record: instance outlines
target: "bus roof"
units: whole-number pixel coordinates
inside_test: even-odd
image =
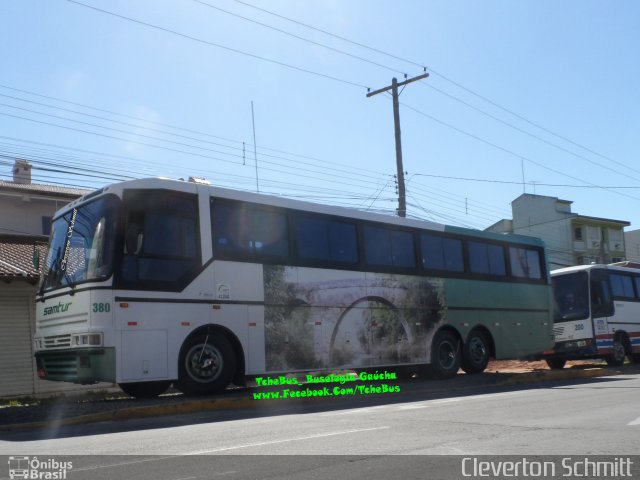
[[[633,264],[629,265],[624,265],[620,263],[615,264],[599,264],[583,265],[567,267],[559,269],[553,270],[550,272],[552,276],[562,275],[576,272],[593,270],[594,269],[603,269],[615,271],[627,272],[632,271],[640,273],[640,269]]]
[[[207,184],[162,178],[146,178],[133,180],[112,184],[87,194],[72,202],[56,213],[56,217],[68,210],[102,194],[114,193],[120,196],[125,189],[166,189],[191,193],[196,193],[200,191],[208,191],[210,196],[254,203],[308,212],[332,215],[342,217],[423,229],[459,234],[465,236],[479,237],[504,242],[504,241],[544,247],[544,242],[536,237],[514,234],[501,234],[468,228],[450,226],[430,221],[407,218],[368,212],[350,208],[322,204],[270,195],[230,189]]]

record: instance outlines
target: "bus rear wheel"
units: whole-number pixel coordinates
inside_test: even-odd
[[[155,381],[151,382],[143,382],[123,383],[119,384],[120,389],[126,394],[132,397],[139,398],[151,398],[156,397],[167,391],[170,386],[171,382],[167,381]]]
[[[566,363],[566,359],[556,358],[547,358],[545,360],[550,369],[555,370],[563,369]]]
[[[465,373],[470,374],[480,373],[484,371],[489,361],[490,353],[489,344],[485,334],[479,331],[474,331],[469,336],[463,347],[461,366]]]
[[[222,391],[230,384],[236,370],[236,361],[233,349],[229,341],[219,333],[201,333],[187,339],[181,349],[179,360],[178,382],[177,386],[185,395],[200,395],[214,393]]]
[[[622,338],[619,336],[614,339],[613,346],[613,353],[605,357],[605,360],[609,366],[620,366],[624,363],[626,352],[624,344]]]
[[[431,352],[431,370],[434,377],[441,379],[449,378],[455,376],[460,367],[461,360],[460,347],[460,341],[454,334],[446,330],[441,330],[435,336],[432,343]]]

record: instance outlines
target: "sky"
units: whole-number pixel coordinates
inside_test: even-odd
[[[13,158],[27,159],[34,165],[33,182],[96,188],[125,179],[158,176],[173,178],[205,177],[214,185],[394,214],[397,207],[395,146],[392,101],[388,92],[367,98],[366,93],[427,72],[429,77],[403,87],[399,98],[408,216],[441,223],[483,229],[511,215],[510,202],[525,192],[573,200],[573,213],[632,222],[630,229],[640,228],[640,132],[638,82],[640,75],[640,3],[633,0],[516,0],[406,0],[395,2],[376,0],[5,0],[0,3],[0,180],[10,180]]]

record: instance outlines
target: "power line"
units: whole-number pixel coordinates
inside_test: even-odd
[[[480,99],[505,112],[541,130],[553,136],[569,143],[597,156],[630,169],[632,168],[607,156],[599,153],[598,152],[553,131],[544,127],[538,123],[534,122],[519,114],[468,88],[440,73],[436,71],[432,68],[428,67],[428,70],[437,76]]]
[[[193,155],[205,158],[214,159],[223,162],[240,165],[240,161],[234,161],[229,159],[199,154],[178,149],[114,136],[57,124],[10,114],[4,112],[0,112],[1,115],[70,130],[122,141],[189,155]],[[138,133],[134,133],[122,130],[66,118],[22,108],[11,106],[13,108],[55,118],[113,131],[137,136],[148,139],[165,142],[183,147],[199,149],[208,152],[230,156],[240,159],[240,155],[224,152],[221,151],[160,138]],[[325,172],[316,170],[302,169],[296,166],[296,175],[303,177],[314,178],[318,178],[305,175],[299,172],[306,172],[318,175],[324,175],[332,177],[333,181],[347,185],[353,185],[353,183],[340,182],[339,180],[335,180],[335,172],[331,171]],[[375,183],[359,177],[352,177],[351,182],[370,183]],[[264,169],[279,173],[290,173],[272,168],[262,167]],[[263,163],[279,166],[283,166],[281,164],[263,159]],[[0,104],[0,106],[8,106],[6,105]]]
[[[491,105],[545,132],[601,158],[633,171],[640,173],[640,171],[610,157],[600,153],[538,124],[467,87],[430,67],[406,58],[401,57],[370,46],[313,26],[274,12],[240,0],[234,0],[235,2],[270,15],[321,33],[348,43],[368,50],[427,70],[436,76]],[[513,125],[475,106],[428,83],[424,85],[434,90],[505,125],[570,154],[603,168],[608,168],[583,156]],[[383,67],[392,71],[391,67],[384,66]]]
[[[540,167],[558,174],[581,182],[595,187],[599,186],[579,178],[562,172],[547,166],[541,163],[514,152],[506,148],[484,139],[476,135],[461,129],[417,109],[404,103],[400,103],[405,107],[413,111],[418,114],[430,119],[440,124],[481,142],[515,157],[524,160]],[[636,197],[612,190],[612,192],[622,196],[636,200],[640,200],[640,198]],[[600,188],[607,190],[604,186]]]
[[[383,51],[375,48],[352,40],[347,38],[307,24],[276,13],[246,2],[239,0],[234,0],[235,2],[249,7],[279,18],[324,34],[357,46],[383,55],[418,67],[422,69],[427,67],[423,64],[417,63],[406,59]]]
[[[234,148],[240,152],[243,141],[228,138],[214,135],[210,133],[195,130],[125,114],[80,103],[45,95],[0,84],[0,88],[4,88],[10,90],[33,96],[80,107],[142,122],[206,137],[213,138],[236,144],[239,147],[232,147],[187,136],[182,137],[205,143],[209,143],[227,148]],[[273,152],[280,154],[319,162],[323,165],[329,164],[356,171],[358,174],[367,176],[360,167],[352,167],[339,162],[332,161],[263,146],[256,146],[260,152],[260,155],[290,161],[290,159],[281,156],[264,153],[264,151]],[[58,109],[104,120],[153,131],[160,132],[171,135],[180,136],[180,135],[135,124],[109,119],[105,117],[97,116],[38,102],[35,102],[17,97],[0,94],[5,97]],[[386,175],[382,172],[376,172],[368,169],[369,172],[379,175]],[[250,142],[247,146],[254,147]]]
[[[640,189],[640,186],[607,186],[585,185],[559,184],[552,184],[535,182],[524,182],[510,181],[486,179],[468,178],[462,177],[446,176],[429,174],[413,173],[412,175],[424,177],[447,179],[478,182],[491,183],[505,184],[522,185],[523,183],[527,185],[557,187],[578,188],[601,189]]]
[[[306,185],[299,181],[294,184],[281,181],[273,181],[265,179],[262,184],[277,186],[281,188],[285,187],[291,190],[299,190],[306,194],[303,196],[309,197],[316,192],[321,192],[326,197],[328,193],[334,198],[349,198],[355,195],[352,193],[345,195],[345,191],[336,189],[321,188],[316,185]],[[29,154],[25,155],[24,152],[17,152],[13,151],[5,157],[10,158],[20,157],[30,161],[39,160],[37,164],[54,165],[62,165],[56,162],[50,162],[41,159],[44,157],[40,154]],[[68,166],[61,166],[62,170],[58,169],[61,172],[75,175],[77,171],[77,167],[73,167],[70,171]],[[372,198],[369,193],[364,193],[356,196],[357,200],[364,200]],[[230,175],[226,175],[238,179],[245,179],[249,185],[253,179],[250,177],[245,177]],[[111,178],[108,173],[102,172],[101,176],[110,180],[122,180],[122,178]],[[86,158],[79,158],[77,162],[80,165],[86,165]],[[210,172],[204,172],[204,176],[209,176]],[[129,169],[128,172],[135,175],[135,172]],[[316,180],[318,177],[307,177]],[[339,183],[334,180],[332,184]],[[11,165],[7,161],[5,165]],[[40,167],[34,167],[37,171]],[[40,142],[33,142],[39,145]],[[353,188],[349,189],[352,192]],[[300,177],[299,174],[296,178]],[[142,162],[136,162],[137,164]]]
[[[110,11],[102,9],[74,0],[66,0],[66,1],[98,12],[138,24],[150,28],[174,35],[206,45],[218,48],[238,54],[295,70],[301,72],[317,76],[344,84],[366,89],[368,86],[351,81],[315,71],[310,70],[265,57],[240,50],[196,37],[163,27],[136,19]]]
[[[437,88],[432,87],[437,91],[453,99],[462,103],[470,108],[472,108],[488,116],[493,119],[511,127],[538,140],[553,146],[560,149],[565,152],[571,154],[591,163],[599,166],[603,168],[607,168],[600,164],[591,160],[586,157],[577,154],[560,146],[547,141],[538,136],[534,135],[504,121],[466,102]],[[232,15],[235,15],[246,20],[254,22],[254,21],[245,17],[220,9],[205,2],[198,0],[193,0],[202,4],[219,10]],[[100,11],[104,13],[113,14],[112,12],[104,11],[88,5],[78,2],[74,0],[67,0],[74,3],[96,10]],[[135,21],[137,22],[137,20],[117,14],[114,14],[116,16]],[[275,28],[260,22],[255,22],[268,28]],[[280,29],[276,29],[276,30],[285,34],[294,35],[287,32]],[[620,162],[615,162],[630,169],[632,168],[625,165]],[[303,37],[295,36],[295,37],[306,41]],[[376,64],[385,68],[391,68],[380,64]],[[623,173],[613,170],[617,173],[621,174]],[[145,22],[139,22],[140,23],[147,25]],[[366,60],[359,57],[359,59]],[[304,25],[310,28],[310,26]],[[345,51],[340,53],[346,53]],[[226,146],[225,146],[227,148],[231,148]]]
[[[237,144],[241,142],[203,132],[187,129],[164,123],[149,121],[145,119],[124,114],[58,98],[39,94],[34,92],[18,89],[4,85],[0,85],[0,87],[4,88],[24,94],[31,95],[84,108],[130,119],[140,122],[148,123],[195,134],[218,139]],[[33,101],[9,95],[4,95],[5,97],[67,112],[116,123],[127,126],[136,128],[140,128],[159,133],[173,135],[173,132],[168,132],[165,130],[153,129],[129,122],[122,122],[104,117],[99,115],[87,114],[77,110],[58,107],[47,103]],[[265,150],[279,152],[296,157],[308,159],[321,162],[323,166],[327,164],[342,165],[338,163],[316,158],[275,149],[261,147],[261,150]],[[240,150],[239,147],[234,147],[220,144],[216,142],[210,142],[190,136],[177,135],[180,137],[202,142],[233,149]],[[102,154],[114,158],[118,158],[126,160],[131,160],[140,163],[140,159],[135,159],[118,155]],[[359,177],[363,176],[374,179],[374,177],[365,173],[359,168],[351,168],[356,171]],[[290,161],[289,159],[275,155],[271,155],[263,152],[260,155]],[[89,154],[94,154],[99,153],[81,149],[73,148],[71,150]],[[32,142],[40,145],[59,148],[59,146],[37,142]],[[333,168],[333,173],[345,170]],[[11,137],[3,137],[10,139],[20,141],[25,141],[20,139],[14,139]],[[301,162],[306,165],[314,165],[307,162]],[[347,165],[342,168],[349,168]],[[127,134],[132,134],[128,130]],[[215,173],[219,176],[219,171]],[[381,172],[377,175],[383,175]]]
[[[627,177],[628,175],[619,171],[606,166],[602,164],[570,150],[527,131],[501,119],[461,99],[427,83],[423,83],[422,85],[432,89],[447,97],[452,99],[510,128],[546,144],[575,157],[602,168],[619,174]],[[640,171],[622,163],[617,161],[611,160],[613,162],[635,172],[640,173]],[[630,177],[635,180],[640,181],[638,178]]]
[[[252,19],[221,8],[213,5],[202,0],[192,0],[194,2],[216,10],[226,14],[261,26],[278,32],[291,37],[329,50],[372,65],[398,73],[404,73],[390,67],[356,55],[347,52],[330,46],[286,31],[278,28]]]

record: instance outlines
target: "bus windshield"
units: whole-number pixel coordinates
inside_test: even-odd
[[[554,321],[559,322],[571,320],[579,320],[587,318],[589,314],[588,287],[588,280],[586,272],[578,272],[570,274],[555,276],[552,278],[554,297]]]
[[[116,234],[118,198],[110,195],[76,207],[53,220],[47,257],[42,278],[41,291],[74,285],[83,282],[105,279],[111,276],[113,269],[113,257]]]

